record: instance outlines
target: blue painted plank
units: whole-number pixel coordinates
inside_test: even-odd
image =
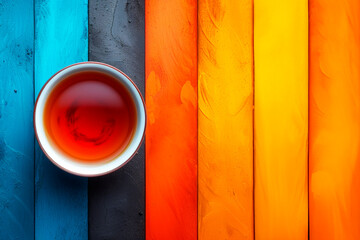
[[[88,57],[88,17],[87,0],[35,0],[35,96],[37,96],[43,85],[52,75],[62,68],[66,66],[77,62],[86,61]],[[35,239],[39,240],[58,239],[74,239],[78,240],[87,239],[88,235],[87,190],[87,179],[71,175],[59,169],[49,161],[36,143],[35,152]]]
[[[0,239],[33,239],[34,233],[34,140],[32,114],[34,101],[33,96],[33,41],[34,37],[33,4],[32,0],[21,0],[5,1],[0,0],[0,230]]]

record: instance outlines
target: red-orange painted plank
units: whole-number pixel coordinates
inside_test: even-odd
[[[146,240],[173,240],[180,239],[191,240],[197,238],[197,0],[191,0],[185,1],[181,0],[146,0],[145,7],[145,45],[146,99],[148,117],[146,139]]]
[[[360,240],[360,0],[310,0],[310,106],[309,173],[310,235],[310,240]]]

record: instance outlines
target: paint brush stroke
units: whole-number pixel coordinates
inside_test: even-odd
[[[310,0],[310,140],[309,144],[310,162],[309,176],[310,184],[309,198],[310,208],[310,236],[312,240],[329,240],[342,239],[351,240],[360,239],[360,192],[360,147],[360,68],[360,2],[356,0],[337,1],[333,0]]]
[[[180,0],[169,1],[161,0],[145,0],[145,19],[146,29],[145,33],[146,61],[146,99],[148,118],[146,138],[146,239],[151,240],[197,239],[197,43],[197,0],[186,1]]]
[[[199,182],[198,227],[200,240],[243,239],[253,239],[253,46],[253,17],[252,0],[234,0],[228,1],[208,0],[199,2],[198,16],[199,26],[199,65],[198,69],[199,121],[198,137],[199,147]]]
[[[308,0],[295,1],[275,0],[271,1],[265,0],[254,0],[254,9],[255,93],[255,188],[255,239],[260,240],[276,239],[281,240],[303,240],[308,239],[308,151],[307,147],[308,135]]]

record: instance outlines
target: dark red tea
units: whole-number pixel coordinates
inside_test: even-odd
[[[136,112],[135,105],[130,94],[124,86],[113,77],[104,73],[93,71],[87,71],[73,74],[65,79],[55,87],[49,96],[45,106],[44,115],[44,124],[47,133],[58,148],[66,154],[81,161],[90,162],[97,162],[102,159],[118,155],[126,148],[132,137],[136,127]]]

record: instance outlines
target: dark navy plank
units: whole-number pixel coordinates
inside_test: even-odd
[[[87,60],[88,46],[88,15],[87,0],[35,0],[35,96],[37,96],[44,83],[56,72],[67,65]],[[71,175],[61,170],[51,163],[36,144],[35,153],[36,158],[35,175],[35,237],[37,240],[62,239],[86,240],[88,236],[87,179]]]
[[[16,0],[10,1],[4,0],[0,0],[0,239],[34,239],[34,233],[34,139],[32,115],[34,102],[33,97],[33,41],[34,37],[33,4],[33,0]]]
[[[89,179],[89,239],[107,239],[136,240],[145,238],[144,205],[144,165],[145,157],[143,145],[136,156],[126,165],[121,169],[111,174],[101,177]],[[89,60],[105,62],[118,68],[127,74],[138,86],[144,95],[144,1],[128,0],[107,0],[103,1],[99,0],[89,0]]]

